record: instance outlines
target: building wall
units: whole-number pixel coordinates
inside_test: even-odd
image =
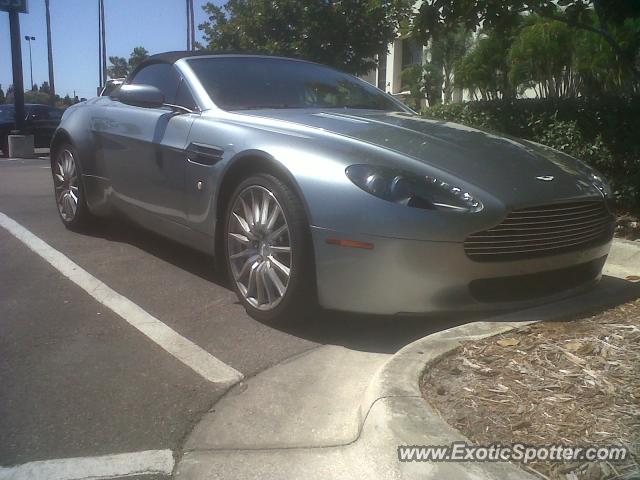
[[[403,69],[403,51],[407,46],[407,36],[398,36],[392,43],[388,44],[387,49],[386,62],[383,69],[376,69],[361,77],[361,78],[383,90],[401,99],[409,92],[402,88],[401,74]],[[470,93],[459,90],[454,90],[452,97],[452,102],[459,102],[472,99]],[[420,64],[431,60],[430,50],[429,46],[423,46],[419,60]],[[413,5],[413,10],[416,14],[422,5],[422,0],[416,0]]]
[[[421,52],[415,52],[416,47],[409,44],[407,37],[398,37],[393,42],[388,45],[388,52],[386,56],[386,64],[384,69],[380,69],[376,68],[367,74],[360,77],[364,80],[392,95],[401,97],[409,93],[403,88],[401,75],[404,68],[412,63],[423,63],[430,60],[430,52],[428,46],[421,47]],[[407,48],[412,48],[411,53],[406,51]]]
[[[406,52],[402,51],[408,47],[405,37],[398,37],[392,43],[388,44],[386,58],[386,65],[383,61],[384,68],[380,69],[376,68],[361,78],[383,90],[401,99],[409,92],[402,87],[401,75],[403,68],[403,58],[407,58]],[[466,89],[454,89],[452,95],[452,102],[457,103],[474,100],[473,93]],[[419,60],[421,63],[431,61],[430,45],[422,47],[422,54]],[[526,98],[535,98],[535,91],[532,89],[528,89],[520,96]]]

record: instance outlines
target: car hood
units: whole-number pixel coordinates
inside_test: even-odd
[[[318,128],[387,149],[436,168],[484,190],[511,204],[533,204],[546,201],[551,198],[557,200],[600,196],[599,192],[589,181],[582,164],[568,155],[532,142],[501,136],[453,123],[426,119],[407,113],[354,110],[312,110],[269,110],[250,114]],[[535,177],[547,177],[545,181]]]

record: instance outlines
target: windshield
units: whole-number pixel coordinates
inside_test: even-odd
[[[15,119],[15,111],[13,106],[0,106],[0,122],[13,122]]]
[[[350,75],[342,73],[327,67],[311,63],[279,58],[249,57],[219,57],[217,58],[200,58],[188,60],[189,65],[196,74],[216,105],[225,110],[308,108],[350,108],[395,111],[403,111],[400,106],[374,87]]]

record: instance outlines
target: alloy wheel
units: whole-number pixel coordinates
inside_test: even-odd
[[[228,219],[227,242],[230,269],[234,280],[243,298],[252,306],[260,310],[271,310],[278,305],[286,293],[292,271],[292,252],[289,228],[283,209],[273,193],[263,186],[251,185],[241,191],[235,199]]]
[[[54,168],[54,181],[56,200],[60,214],[64,221],[71,222],[75,217],[77,212],[79,201],[79,188],[78,177],[75,160],[72,152],[67,149],[63,149],[57,155]]]

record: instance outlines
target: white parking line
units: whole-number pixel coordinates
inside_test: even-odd
[[[101,456],[97,457],[84,457],[36,461],[12,467],[0,467],[0,480],[67,480],[104,479],[127,476],[138,475],[160,474],[171,475],[174,465],[174,459],[171,450],[151,450],[145,451]]]
[[[238,382],[243,378],[242,374],[184,337],[128,299],[118,293],[76,264],[63,254],[56,250],[22,226],[9,217],[0,212],[0,225],[40,256],[70,280],[76,284],[99,302],[106,306],[161,347],[193,370],[212,383],[223,386],[229,386]]]

